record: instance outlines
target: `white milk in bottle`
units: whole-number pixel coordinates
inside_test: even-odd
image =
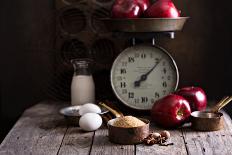
[[[82,105],[86,103],[94,103],[95,101],[95,86],[91,71],[90,67],[91,61],[78,59],[74,59],[70,61],[73,64],[74,68],[74,74],[72,79],[71,88],[71,104],[74,105]]]

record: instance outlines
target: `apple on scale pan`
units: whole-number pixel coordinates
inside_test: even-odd
[[[180,17],[180,12],[175,6],[171,0],[159,0],[151,5],[149,0],[116,0],[112,8],[111,14],[112,18],[104,18],[102,19],[105,24],[109,30],[113,31],[130,32],[166,32],[181,31],[186,21],[190,17]]]
[[[114,18],[118,18],[118,19],[122,18],[126,19],[131,18],[138,18],[144,14],[145,10],[147,10],[150,5],[150,1],[148,0],[116,0],[113,5],[111,10],[111,17]]]

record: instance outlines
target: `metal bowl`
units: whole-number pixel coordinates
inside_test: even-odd
[[[146,138],[149,134],[149,129],[150,121],[146,119],[138,118],[145,123],[147,123],[143,126],[136,127],[130,128],[126,128],[113,126],[114,121],[118,119],[118,118],[115,119],[111,119],[113,120],[108,121],[108,128],[109,140],[114,143],[121,144],[127,144],[125,145],[134,144],[138,144],[142,142],[144,138]]]
[[[134,32],[170,32],[183,30],[182,29],[186,21],[189,17],[179,17],[177,18],[139,18],[125,19],[121,19],[103,18],[102,20],[105,24],[107,28],[111,31]]]
[[[207,131],[214,131],[219,130],[223,128],[224,121],[223,120],[223,114],[220,112],[215,113],[211,112],[203,111],[196,111],[191,113],[191,119],[192,127],[194,130]]]
[[[81,116],[79,113],[79,110],[81,106],[77,105],[78,106],[70,106],[60,109],[59,113],[64,116],[67,121],[68,124],[71,125],[78,126],[79,124],[79,120]],[[100,107],[102,112],[101,113],[97,113],[101,115],[106,113],[109,112],[106,108],[99,106]]]

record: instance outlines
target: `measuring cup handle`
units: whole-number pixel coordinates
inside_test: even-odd
[[[99,104],[107,109],[113,114],[116,116],[114,117],[119,117],[124,116],[122,115],[115,110],[105,104],[106,103],[100,102]]]
[[[210,111],[214,113],[219,111],[221,109],[219,109],[222,104],[228,99],[229,99],[229,96],[227,96],[223,98],[214,106],[213,105],[213,109],[212,107]]]
[[[230,97],[219,106],[218,111],[220,110],[232,101],[232,96]]]

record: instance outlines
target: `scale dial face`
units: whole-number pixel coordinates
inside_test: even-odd
[[[124,104],[134,109],[143,110],[150,110],[152,107],[155,101],[163,97],[176,90],[178,85],[179,79],[178,69],[175,62],[171,56],[163,49],[159,47],[155,46],[139,45],[135,45],[137,46],[130,47],[124,50],[116,59],[113,64],[111,71],[111,84],[115,94]]]

